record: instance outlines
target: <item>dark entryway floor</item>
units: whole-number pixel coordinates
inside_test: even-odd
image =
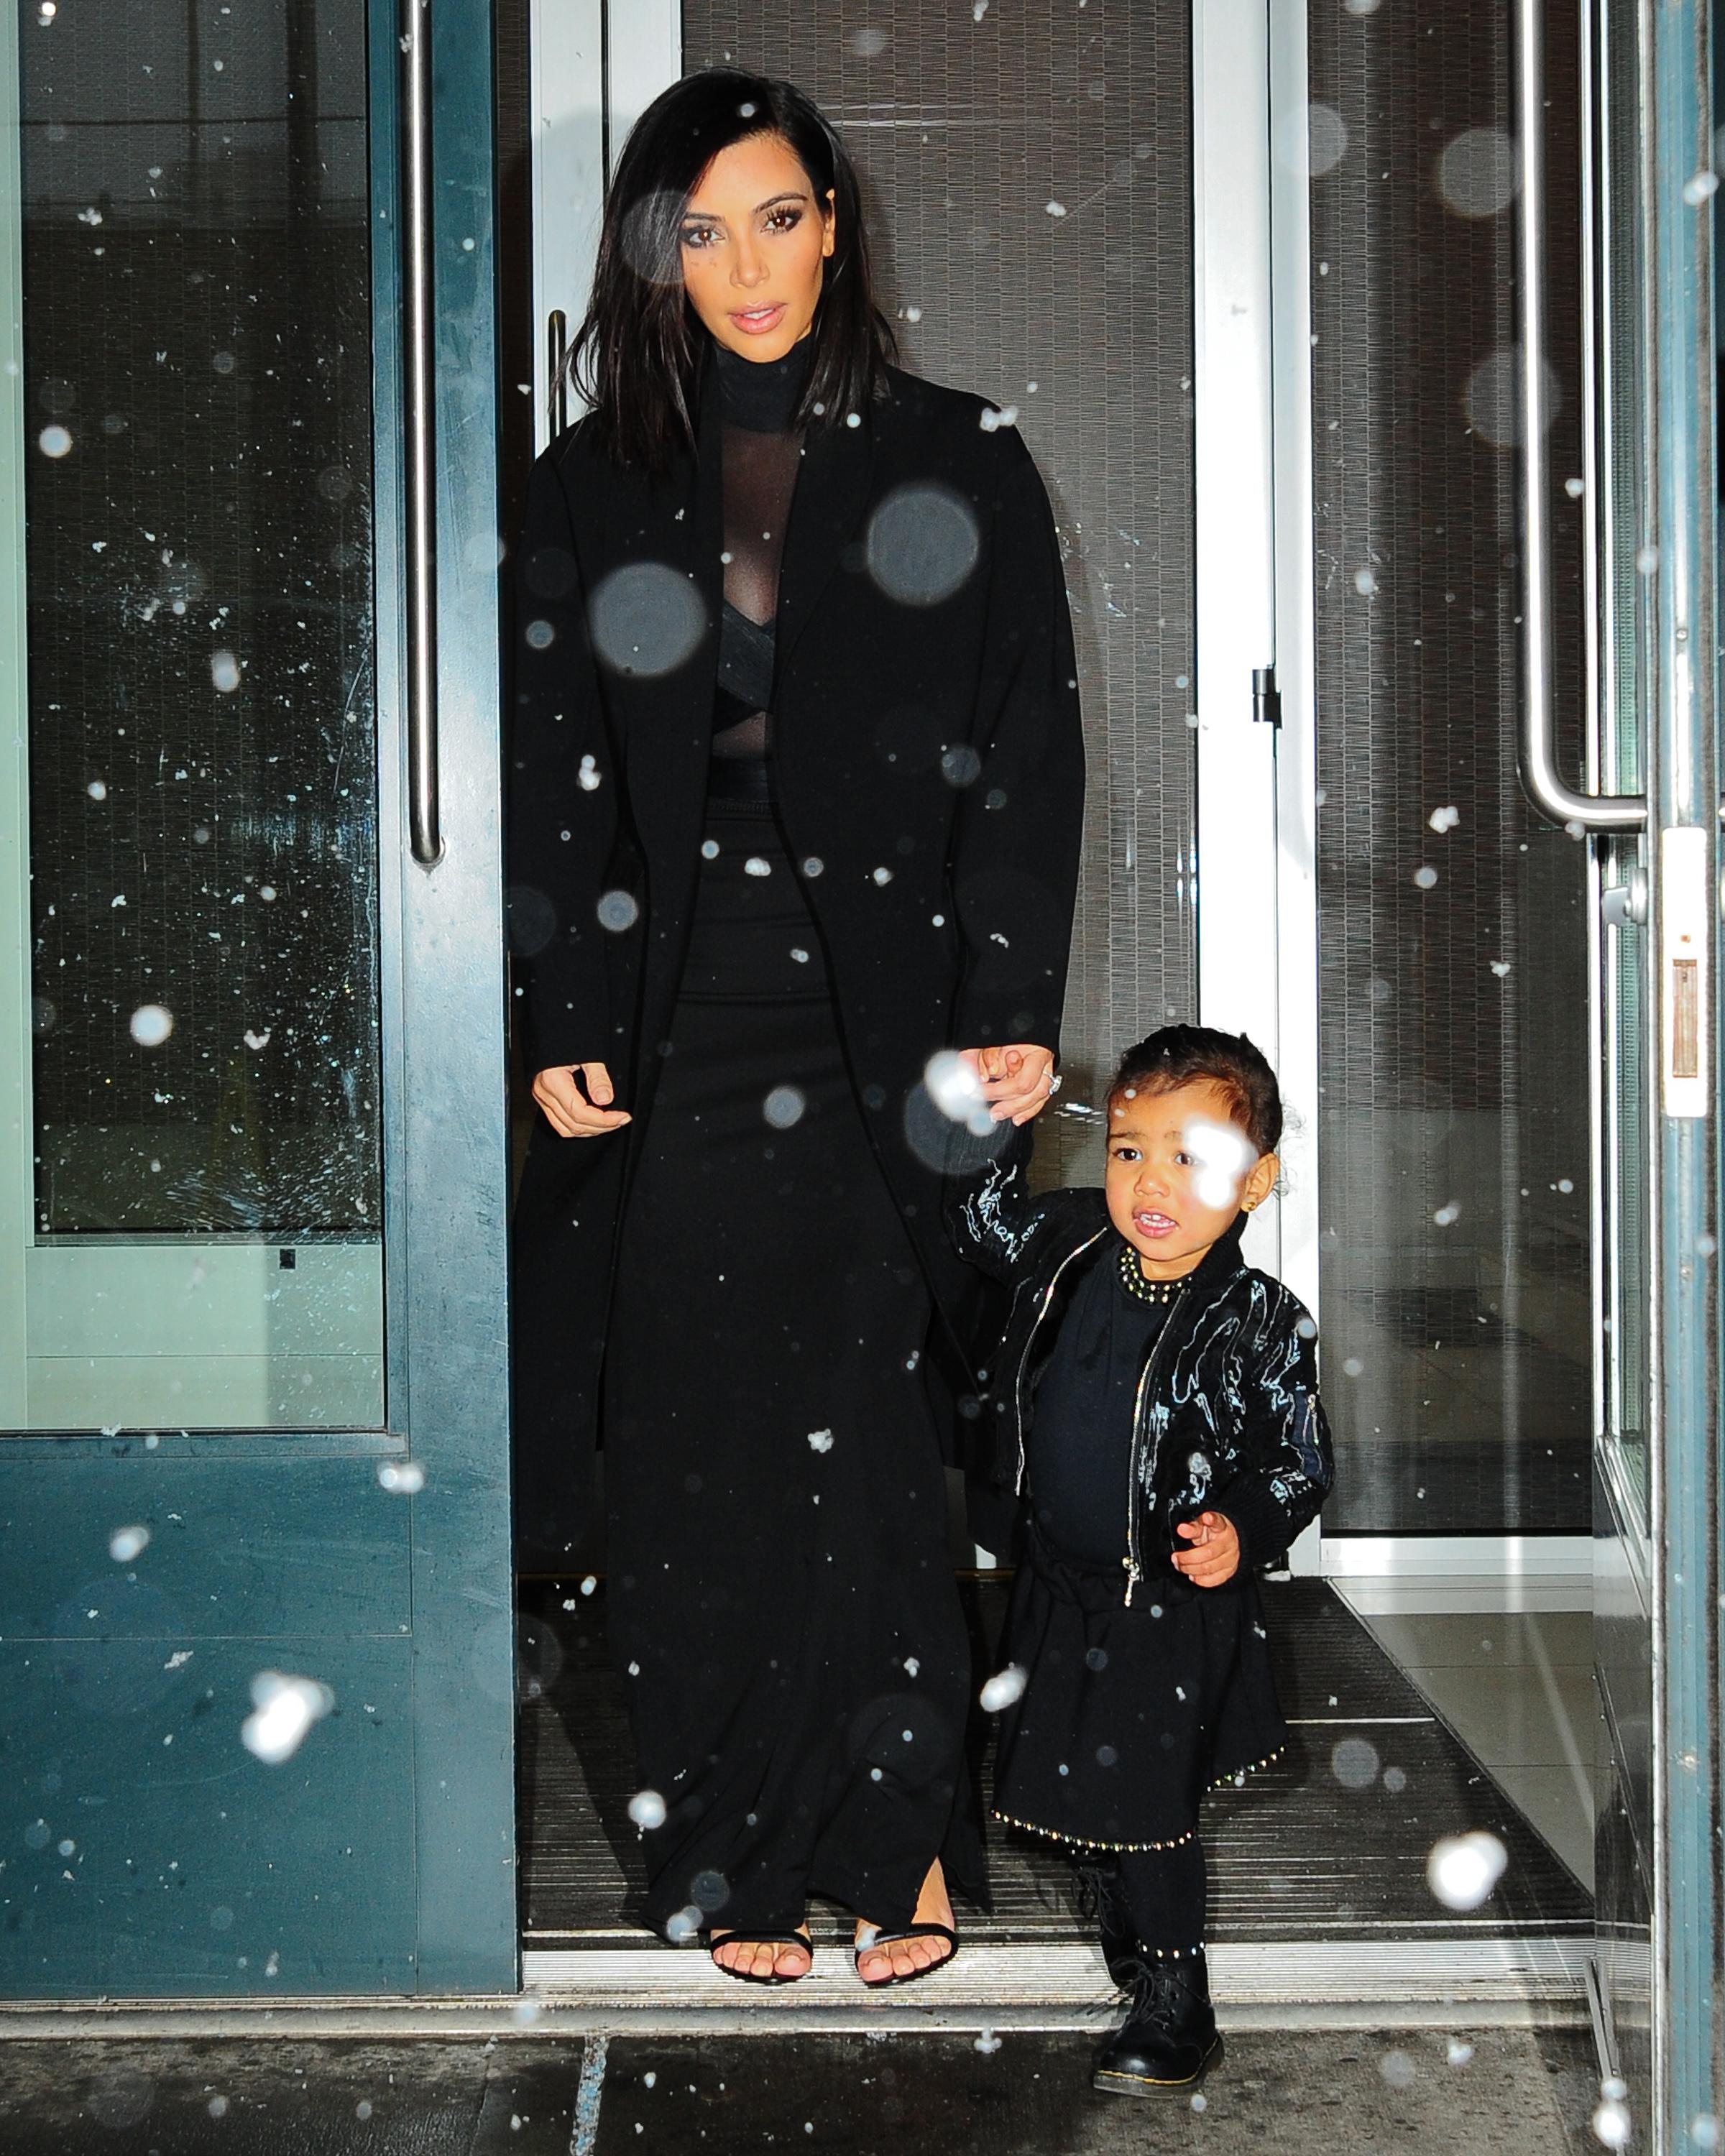
[[[1283,1760],[1212,1798],[1205,1829],[1212,1874],[1209,1937],[1213,1942],[1417,1939],[1435,1943],[1490,1936],[1590,1937],[1592,1899],[1332,1589],[1321,1581],[1266,1582],[1265,1597],[1279,1691],[1296,1741]],[[554,1949],[649,1938],[634,1928],[633,1908],[642,1882],[638,1835],[626,1815],[635,1772],[620,1687],[604,1656],[603,1587],[572,1579],[525,1583],[521,1601],[524,1680],[520,1788],[525,1943]],[[998,1943],[1075,1938],[1064,1860],[1032,1835],[996,1829],[990,1835],[993,1915],[960,1907],[961,1922],[973,1939]],[[1451,1913],[1426,1887],[1426,1856],[1439,1837],[1477,1829],[1496,1833],[1510,1858],[1501,1886],[1480,1912]],[[980,1670],[992,1669],[1006,1589],[987,1577],[965,1584]],[[972,1764],[979,1803],[986,1809],[992,1782],[990,1728],[978,1711],[973,1732]]]
[[[1328,2156],[1490,2148],[1497,2156],[1577,2156],[1594,2143],[1588,2123],[1599,2097],[1585,2030],[1490,2029],[1471,2032],[1246,2033],[1229,2040],[1228,2061],[1207,2086],[1201,2111],[1178,2099],[1149,2102],[1098,2095],[1089,2089],[1087,2040],[1062,2035],[696,2038],[448,2045],[239,2040],[190,2044],[16,2042],[0,2051],[0,2156],[692,2156],[768,2148],[870,2156],[894,2148],[1018,2156]]]

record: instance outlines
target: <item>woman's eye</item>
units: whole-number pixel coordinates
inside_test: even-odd
[[[693,248],[701,248],[710,244],[713,228],[710,227],[685,228],[681,234],[681,244]]]
[[[789,208],[771,213],[767,221],[768,228],[787,233],[801,221],[803,213],[799,208]]]

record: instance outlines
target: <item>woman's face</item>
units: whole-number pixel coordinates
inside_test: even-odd
[[[680,256],[688,296],[702,323],[721,344],[756,362],[783,357],[810,330],[822,287],[824,259],[834,252],[834,232],[831,190],[824,204],[817,203],[811,181],[788,145],[777,135],[762,134],[733,144],[716,156],[692,188],[680,225]]]

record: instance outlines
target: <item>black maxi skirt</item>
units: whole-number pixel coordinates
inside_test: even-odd
[[[628,1688],[644,1785],[664,1799],[665,1822],[643,1832],[650,1882],[645,1915],[655,1928],[783,1928],[801,1921],[811,1892],[889,1927],[910,1921],[922,1879],[937,1854],[967,1891],[980,1892],[980,1838],[963,1778],[970,1654],[947,1548],[945,1478],[922,1365],[932,1310],[927,1285],[873,1150],[846,1070],[814,926],[768,811],[711,803],[689,957],[624,1225],[608,1337],[604,1398],[611,1647]]]

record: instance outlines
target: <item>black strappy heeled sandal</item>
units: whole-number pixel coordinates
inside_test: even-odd
[[[882,1989],[916,1980],[947,1967],[956,1957],[959,1945],[958,1935],[950,1925],[932,1922],[913,1922],[890,1933],[877,1931],[872,1938],[858,1943],[853,1948],[853,1963],[860,1980],[870,1989]],[[941,1938],[947,1941],[949,1951],[937,1960],[908,1971],[873,1979],[860,1977],[860,1959],[865,1953],[889,1951],[896,1943],[922,1937]]]
[[[794,1946],[809,1954],[809,1967],[800,1973],[779,1973],[776,1969],[764,1974],[731,1967],[714,1958],[713,1964],[720,1972],[739,1981],[759,1984],[783,1984],[800,1981],[813,1971],[813,1945],[811,1938],[801,1930],[778,1931],[730,1930],[704,1934],[709,1957],[716,1957],[716,1948],[738,1940],[752,1946]]]

